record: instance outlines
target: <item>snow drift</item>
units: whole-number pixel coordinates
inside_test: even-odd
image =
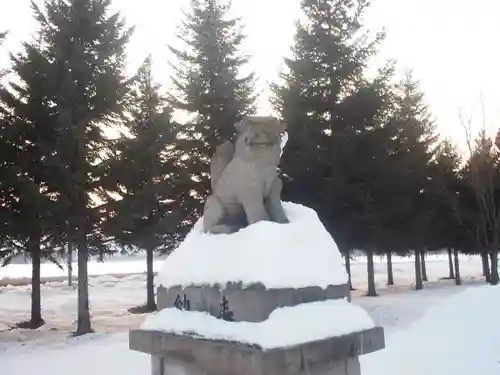
[[[180,246],[165,260],[155,283],[166,287],[196,285],[224,285],[228,282],[241,282],[246,285],[262,282],[267,288],[296,288],[312,286],[326,287],[330,285],[339,285],[347,282],[347,275],[336,243],[323,226],[314,210],[297,204],[284,202],[283,205],[290,223],[284,224],[269,222],[259,222],[232,234],[205,234],[202,229],[202,219],[199,220]]]
[[[417,375],[469,375],[473,374],[490,375],[500,375],[500,331],[498,327],[500,308],[500,286],[484,286],[470,288],[430,308],[424,316],[407,330],[399,332],[392,337],[386,349],[366,356],[361,357],[363,371],[363,375],[390,375],[394,374]]]

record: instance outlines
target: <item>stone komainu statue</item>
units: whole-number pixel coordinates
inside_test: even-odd
[[[230,142],[225,143],[218,147],[212,159],[211,166],[211,183],[212,193],[207,199],[204,209],[203,225],[205,232],[216,233],[233,233],[246,226],[264,220],[285,223],[289,222],[281,205],[281,196],[282,182],[278,175],[277,170],[281,152],[281,135],[286,129],[285,123],[273,117],[255,116],[248,116],[235,125],[238,135],[235,145]]]

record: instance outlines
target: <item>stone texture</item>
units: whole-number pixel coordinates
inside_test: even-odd
[[[272,311],[278,307],[293,306],[303,303],[333,299],[350,298],[349,284],[330,286],[325,289],[318,287],[275,289],[267,289],[261,284],[257,284],[244,288],[239,284],[232,283],[227,285],[223,291],[219,286],[198,286],[165,288],[160,286],[157,291],[158,309],[173,307],[178,295],[182,300],[185,294],[189,301],[191,310],[207,312],[214,316],[219,316],[223,294],[228,301],[228,307],[234,314],[234,321],[245,321],[258,322],[266,320]]]
[[[150,354],[154,357],[152,361],[152,375],[159,375],[173,374],[172,369],[180,370],[187,375],[299,375],[303,374],[320,375],[360,375],[358,356],[382,349],[384,345],[384,334],[381,326],[372,329],[291,347],[266,350],[256,346],[226,341],[207,340],[192,336],[171,334],[153,331],[134,330],[130,332],[129,344],[130,349]]]
[[[165,375],[165,367],[164,369],[165,363],[165,359],[151,355],[151,374],[154,375]]]
[[[265,373],[262,368],[255,366],[252,367],[247,365],[238,372],[232,372],[234,369],[225,369],[221,367],[215,372],[215,370],[202,368],[191,363],[187,363],[174,358],[159,358],[151,355],[152,368],[151,375],[241,375],[287,375],[286,368],[284,373]],[[360,363],[358,358],[347,358],[343,360],[332,361],[324,366],[312,368],[304,368],[299,375],[361,375]],[[255,370],[251,371],[253,367]]]
[[[279,223],[289,223],[282,206],[281,199],[282,182],[277,173],[277,167],[281,153],[281,135],[286,129],[285,123],[276,118],[268,116],[247,116],[235,125],[238,135],[235,146],[229,141],[218,147],[211,160],[211,179],[212,193],[206,200],[204,209],[203,224],[205,232],[218,233],[233,233],[246,226],[261,221],[271,221]]]

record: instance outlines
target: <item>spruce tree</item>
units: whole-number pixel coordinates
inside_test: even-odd
[[[6,159],[9,154],[7,151],[8,146],[5,139],[6,135],[6,120],[3,111],[0,114],[0,155],[0,166],[3,176],[7,176],[7,164]],[[1,228],[0,235],[3,239],[4,226],[7,218],[7,212],[5,203],[0,204],[0,222]],[[2,187],[2,191],[0,191],[0,197],[4,198],[7,194],[8,188],[10,184],[5,178],[0,181],[0,187]],[[0,33],[0,47],[5,39],[6,34],[5,32]],[[0,79],[4,73],[4,72],[0,70]],[[7,190],[3,190],[5,187]]]
[[[500,245],[500,177],[499,156],[498,151],[494,148],[492,140],[483,129],[476,138],[474,143],[471,147],[471,154],[463,168],[461,174],[466,185],[463,194],[461,218],[467,223],[466,228],[477,249],[486,256],[485,266],[491,266],[489,272],[489,282],[494,285],[499,283],[498,267],[498,249]],[[488,263],[487,259],[488,255],[490,259]]]
[[[0,47],[1,47],[7,35],[7,32],[0,32]],[[1,69],[0,70],[0,77],[1,79],[4,74],[5,74],[5,70]]]
[[[183,183],[186,172],[179,158],[180,153],[176,146],[177,125],[171,121],[171,110],[166,104],[159,91],[160,87],[154,83],[151,70],[151,57],[148,57],[138,72],[135,82],[127,98],[127,112],[122,125],[130,135],[118,140],[117,149],[117,161],[112,162],[109,174],[111,185],[119,186],[119,193],[121,199],[109,204],[110,218],[107,222],[107,228],[119,243],[133,247],[146,250],[147,258],[147,294],[146,305],[137,310],[141,312],[156,310],[154,287],[153,256],[155,250],[169,250],[176,242],[178,234],[183,231],[181,218],[185,216],[181,212],[184,194]]]
[[[455,268],[453,258],[453,249],[458,249],[463,242],[464,234],[464,228],[460,222],[459,211],[459,198],[461,182],[459,179],[459,174],[461,162],[461,157],[456,148],[449,140],[441,141],[436,149],[435,157],[431,162],[431,167],[429,193],[430,205],[432,208],[431,214],[430,239],[431,246],[435,249],[441,249],[446,248],[448,253],[449,267],[449,277],[459,282],[459,274],[455,274]]]
[[[420,279],[423,275],[422,259],[425,248],[428,244],[431,236],[430,227],[432,212],[432,194],[430,182],[431,170],[431,161],[434,155],[436,138],[435,129],[429,109],[424,100],[424,96],[419,86],[419,82],[413,79],[411,73],[407,73],[406,77],[394,89],[394,112],[387,125],[390,137],[393,141],[393,146],[390,150],[392,162],[390,166],[395,172],[391,179],[391,190],[394,198],[388,201],[386,206],[391,213],[388,222],[385,227],[394,228],[399,237],[400,248],[404,251],[415,250],[415,255],[418,259],[419,267],[417,285],[421,284]]]
[[[367,188],[367,184],[383,180],[375,177],[385,156],[385,137],[381,127],[389,108],[388,80],[392,75],[392,66],[382,69],[375,80],[368,82],[363,73],[384,35],[380,33],[371,37],[362,33],[362,15],[369,3],[365,0],[302,0],[301,6],[304,19],[298,22],[291,58],[285,60],[287,68],[281,77],[283,82],[273,86],[274,95],[273,103],[288,125],[289,138],[282,162],[283,171],[293,180],[284,188],[284,199],[300,202],[314,208],[327,228],[337,241],[342,252],[347,253],[348,249],[357,248],[367,249],[369,279],[373,280],[373,252],[377,250],[374,234],[379,231],[373,194]],[[375,295],[374,283],[370,283],[369,294]]]
[[[41,312],[40,267],[43,258],[56,261],[51,246],[47,246],[48,239],[57,237],[56,204],[51,186],[52,181],[55,177],[54,171],[51,165],[54,161],[53,155],[56,117],[55,110],[50,104],[50,97],[46,87],[49,62],[37,43],[25,43],[23,52],[11,56],[12,70],[19,82],[0,87],[0,168],[2,176],[0,187],[2,242],[0,253],[4,265],[9,263],[12,257],[21,253],[32,260],[32,268],[31,319],[19,325],[25,328],[37,328],[44,324]]]
[[[286,190],[286,195],[293,200],[302,201],[321,212],[323,195],[322,182],[341,176],[333,168],[345,163],[350,156],[347,148],[350,144],[347,140],[366,127],[365,120],[372,114],[378,111],[379,104],[374,102],[373,92],[363,79],[363,73],[369,58],[375,54],[376,46],[381,39],[380,35],[368,43],[358,43],[357,35],[362,26],[360,17],[367,5],[367,1],[320,0],[322,1],[303,0],[301,6],[305,19],[298,23],[291,58],[284,59],[287,67],[281,76],[282,82],[272,87],[274,93],[273,104],[287,123],[287,128],[290,135],[286,151],[283,155],[282,165],[284,170],[293,180]],[[366,105],[366,111],[360,104]]]
[[[78,251],[78,321],[76,334],[85,334],[92,331],[90,320],[87,265],[90,247],[102,249],[104,245],[99,227],[102,215],[99,205],[108,200],[108,196],[104,190],[102,178],[104,172],[101,160],[106,157],[106,138],[102,131],[106,126],[114,124],[123,106],[123,100],[128,84],[124,75],[124,52],[131,30],[127,29],[119,13],[110,14],[111,0],[46,0],[42,9],[33,2],[35,16],[42,33],[43,50],[51,64],[50,73],[45,84],[52,94],[51,103],[57,111],[56,147],[58,180],[52,185],[58,194],[58,205],[63,216],[68,238]]]
[[[250,59],[242,53],[241,49],[244,40],[239,19],[229,17],[230,3],[220,0],[191,0],[189,12],[178,36],[183,48],[170,48],[178,61],[172,64],[175,70],[173,81],[175,89],[170,101],[174,109],[181,110],[191,117],[191,124],[184,127],[184,131],[188,133],[192,142],[188,142],[187,149],[193,162],[191,169],[194,176],[200,182],[196,184],[197,196],[203,197],[208,193],[210,185],[208,179],[209,162],[216,146],[232,138],[235,132],[234,125],[244,116],[253,113],[255,109],[254,82],[253,73],[246,75],[242,72]]]

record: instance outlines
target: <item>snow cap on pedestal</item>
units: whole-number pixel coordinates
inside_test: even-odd
[[[329,285],[339,285],[347,283],[347,276],[341,255],[335,242],[320,221],[315,211],[301,205],[284,202],[284,208],[290,223],[282,224],[267,221],[259,222],[232,234],[203,234],[201,218],[178,248],[165,260],[157,278],[157,284],[165,287],[197,285],[224,285],[229,282],[236,283],[240,282],[246,285],[261,283],[268,289],[279,288],[300,288],[314,286],[325,288]]]

